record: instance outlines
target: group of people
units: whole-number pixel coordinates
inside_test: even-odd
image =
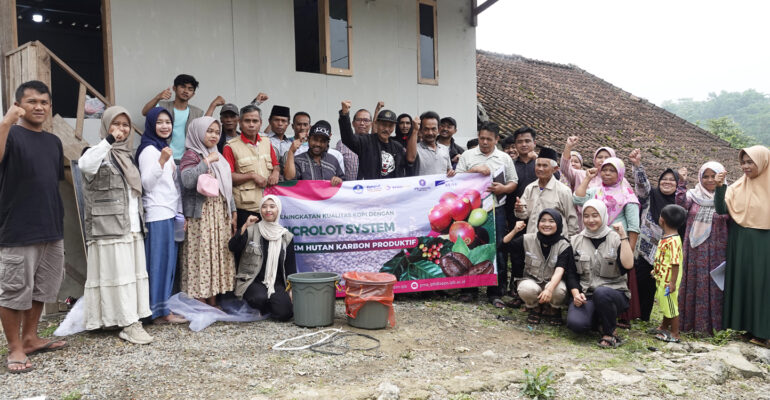
[[[273,105],[264,132],[260,105],[269,99],[263,92],[241,109],[218,96],[205,112],[189,103],[199,84],[191,75],[178,75],[173,86],[154,97],[141,110],[146,119],[140,144],[134,149],[132,114],[121,106],[108,107],[103,114],[99,142],[84,150],[77,164],[83,180],[87,273],[84,293],[86,329],[119,328],[118,337],[138,345],[153,342],[142,323],[185,323],[185,318],[170,311],[167,301],[178,290],[215,308],[219,296],[235,296],[280,322],[292,318],[292,296],[286,277],[296,271],[293,235],[280,224],[281,202],[277,196],[264,195],[264,189],[283,180],[320,180],[336,186],[347,180],[376,179],[435,174],[478,173],[489,175],[504,171],[487,189],[495,198],[498,284],[487,288],[487,297],[497,307],[526,307],[529,323],[563,324],[561,309],[568,308],[567,327],[580,332],[599,327],[601,347],[618,345],[617,322],[648,318],[656,298],[666,318],[655,333],[660,340],[677,341],[680,330],[708,332],[725,328],[747,330],[759,344],[768,345],[770,318],[761,306],[761,289],[769,280],[770,255],[760,244],[770,239],[768,149],[756,146],[740,152],[745,175],[727,187],[724,167],[712,161],[699,170],[697,187],[686,190],[686,169],[664,171],[654,189],[647,180],[639,149],[629,155],[635,180],[634,188],[625,180],[625,164],[608,146],[596,150],[592,168],[584,170],[581,155],[572,150],[579,139],[570,136],[561,157],[552,149],[543,147],[536,153],[536,130],[525,126],[509,135],[498,150],[499,126],[486,122],[467,151],[453,141],[457,121],[428,110],[417,118],[387,110],[380,101],[373,114],[362,108],[351,114],[352,102],[343,101],[337,118],[341,140],[331,149],[332,125],[323,119],[312,124],[308,112],[290,113],[289,107]],[[64,175],[61,142],[42,128],[51,107],[50,89],[39,81],[29,81],[17,88],[15,101],[0,124],[0,314],[9,347],[7,366],[12,374],[33,370],[29,355],[66,348],[66,340],[42,340],[36,334],[43,303],[55,301],[63,275],[63,209],[57,186]],[[722,261],[727,263],[724,295],[708,275]],[[478,289],[462,290],[461,301],[474,300]],[[219,120],[211,117],[220,106]],[[290,124],[295,136],[286,135]]]

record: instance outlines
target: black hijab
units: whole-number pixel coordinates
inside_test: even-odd
[[[544,214],[548,214],[555,220],[557,227],[556,232],[551,235],[545,235],[540,232],[538,228],[537,232],[537,236],[538,240],[542,245],[551,246],[556,243],[563,238],[562,233],[563,227],[563,223],[562,218],[560,214],[557,210],[551,208],[547,208],[542,211],[539,215],[537,220],[538,225]]]
[[[675,204],[676,189],[673,194],[667,195],[663,194],[660,190],[660,182],[665,174],[672,173],[678,185],[680,178],[679,174],[671,168],[668,168],[663,171],[659,177],[657,187],[651,189],[649,210],[653,221],[657,225],[659,220],[661,211],[666,205]]]

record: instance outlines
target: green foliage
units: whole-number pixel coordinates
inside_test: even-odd
[[[83,396],[79,391],[75,390],[71,392],[63,396],[62,395],[62,400],[80,400]]]
[[[746,134],[735,121],[734,121],[729,117],[722,117],[714,119],[708,120],[706,129],[729,143],[731,147],[739,149],[758,144],[755,138]]]
[[[439,265],[424,258],[420,246],[429,246],[440,243],[442,247],[439,251],[441,257],[452,250],[452,241],[437,237],[420,237],[418,240],[418,246],[410,249],[404,249],[398,253],[391,259],[384,263],[380,271],[393,274],[400,281],[423,279],[440,278],[445,276]]]
[[[661,104],[663,108],[695,124],[699,121],[706,121],[726,117],[730,117],[746,135],[756,138],[761,144],[770,145],[770,103],[770,96],[750,89],[743,92],[732,92],[710,93],[708,99],[704,101],[697,101],[687,98],[674,101],[666,101]]]
[[[717,346],[722,346],[735,339],[743,332],[733,330],[728,328],[728,329],[720,331],[713,330],[713,336],[709,340],[710,343]]]
[[[533,399],[539,400],[541,399],[546,400],[554,398],[555,394],[555,389],[550,385],[554,382],[553,373],[551,372],[547,372],[548,368],[547,366],[541,366],[533,373],[526,369],[524,369],[525,381],[521,393]]]
[[[484,261],[488,261],[492,262],[495,258],[496,254],[496,249],[494,244],[487,244],[478,246],[471,250],[467,256],[473,265],[480,263]],[[460,240],[457,241],[460,242]]]
[[[54,323],[50,323],[46,328],[41,331],[40,330],[39,336],[42,337],[51,337],[58,327],[58,324]]]

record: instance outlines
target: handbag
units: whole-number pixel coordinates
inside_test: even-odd
[[[217,179],[213,175],[209,164],[209,172],[199,175],[197,182],[197,192],[205,196],[210,197],[219,197],[219,185]],[[207,163],[208,166],[208,160]]]

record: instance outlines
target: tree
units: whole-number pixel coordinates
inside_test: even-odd
[[[708,120],[706,129],[729,143],[731,147],[739,149],[751,146],[758,143],[755,138],[745,133],[736,122],[729,117],[722,117],[720,118],[712,119]]]

